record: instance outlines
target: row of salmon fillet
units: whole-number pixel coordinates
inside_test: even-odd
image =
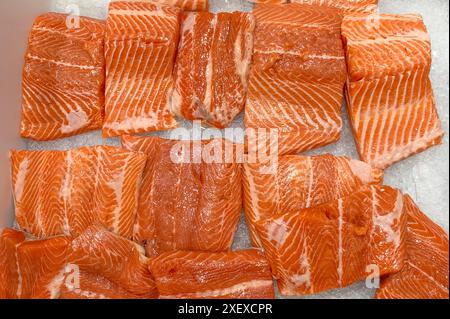
[[[280,156],[268,174],[266,163],[251,160],[246,156],[238,156],[239,145],[220,139],[198,142],[169,140],[153,137],[122,136],[122,148],[109,146],[86,147],[65,151],[11,151],[12,180],[16,211],[17,230],[7,228],[0,237],[0,298],[274,298],[273,277],[277,280],[280,293],[286,296],[301,296],[347,286],[370,277],[381,278],[381,285],[376,294],[377,298],[448,298],[449,249],[448,234],[419,210],[410,197],[391,187],[382,185],[383,171],[361,161],[329,155],[309,156],[292,155]],[[243,205],[254,249],[230,252]]]
[[[339,139],[342,127],[341,108],[345,88],[348,110],[360,159],[381,169],[440,142],[444,133],[439,120],[429,76],[431,61],[431,48],[428,33],[420,15],[377,14],[377,0],[317,0],[259,1],[252,13],[235,12],[214,14],[207,12],[207,0],[112,1],[106,22],[82,17],[78,18],[54,13],[44,14],[36,19],[30,34],[23,75],[22,136],[38,140],[54,139],[101,128],[105,137],[172,129],[178,126],[176,116],[199,121],[220,128],[227,127],[245,107],[245,127],[248,131],[273,130],[277,132],[277,151],[281,154],[295,154],[332,143]],[[246,143],[247,153],[264,152],[266,144],[275,147],[265,134],[248,137]]]

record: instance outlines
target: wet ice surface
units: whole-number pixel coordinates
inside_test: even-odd
[[[380,11],[387,13],[421,13],[431,36],[434,60],[431,72],[431,78],[436,98],[438,111],[446,133],[443,145],[435,147],[396,164],[385,172],[385,183],[397,187],[407,193],[411,194],[421,208],[425,212],[436,222],[445,228],[448,233],[449,223],[449,133],[449,67],[448,63],[449,55],[448,49],[449,29],[449,4],[447,0],[422,1],[418,0],[380,0]],[[28,142],[28,149],[67,149],[87,145],[96,145],[100,144],[119,145],[118,139],[102,139],[101,133],[97,131],[70,138],[44,143]],[[102,18],[106,18],[108,0],[54,0],[53,6],[55,11],[64,12],[73,12],[78,5],[80,15]],[[357,159],[357,155],[345,108],[343,108],[344,122],[344,128],[341,140],[335,144],[307,153],[312,154],[331,153],[335,155],[346,155]],[[344,289],[330,291],[325,293],[307,298],[371,298],[375,291],[365,288],[365,283],[358,283]],[[241,10],[246,11],[251,10],[251,5],[244,0],[210,0],[212,12]],[[233,247],[239,249],[249,247],[249,241],[243,216],[238,228]],[[242,115],[233,122],[232,127],[243,127]],[[193,124],[186,121],[181,121],[181,126],[190,130]],[[151,134],[170,138],[170,132],[159,132]]]

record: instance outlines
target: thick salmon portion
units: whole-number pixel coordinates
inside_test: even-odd
[[[134,2],[118,1],[110,4],[107,22],[105,49],[106,63],[106,104],[105,108],[106,116],[102,134],[107,137],[175,128],[177,124],[175,118],[170,109],[170,97],[173,87],[173,78],[172,74],[178,41],[180,21],[180,9],[174,7],[148,2]]]
[[[341,108],[346,74],[344,52],[341,40],[340,27],[342,16],[339,10],[323,6],[292,4],[281,5],[259,4],[254,11],[256,22],[253,63],[250,75],[248,94],[244,122],[247,129],[259,130],[257,129],[276,130],[278,135],[277,144],[279,153],[283,155],[301,152],[334,142],[339,138],[342,125]],[[261,137],[247,139],[247,148],[249,153],[261,152],[261,145],[268,143]],[[275,147],[274,141],[270,141],[271,148]]]
[[[150,261],[150,268],[155,278],[161,298],[168,299],[253,299],[274,299],[274,287],[269,265],[262,252],[256,249],[252,250],[222,253],[214,253],[179,251],[165,253]]]
[[[105,25],[103,21],[82,17],[71,18],[64,14],[52,13],[46,13],[36,19],[30,33],[23,71],[22,90],[22,107],[21,136],[38,140],[49,140],[73,135],[92,130],[101,128],[103,120],[104,106],[104,74],[105,70],[104,53],[104,41]]]
[[[190,120],[201,120],[210,125],[220,128],[226,128],[232,121],[244,108],[247,86],[248,74],[252,55],[253,41],[254,20],[251,14],[239,12],[214,14],[205,12],[185,13],[182,24],[180,41],[175,70],[176,83],[172,99],[172,108],[179,115]]]
[[[396,15],[382,14],[380,15],[369,15],[347,16],[342,23],[342,34],[345,42],[349,73],[347,87],[348,110],[352,125],[355,139],[361,159],[375,166],[383,169],[398,161],[422,151],[441,142],[444,133],[435,106],[435,101],[429,77],[431,62],[431,48],[429,36],[420,15]]]
[[[405,265],[400,272],[388,276],[382,279],[380,289],[377,289],[376,298],[381,299],[449,299],[449,242],[448,235],[444,230],[429,219],[417,206],[410,197],[406,195],[404,199],[408,221],[407,228],[408,232],[406,241],[407,259]]]
[[[119,148],[107,146],[97,146],[65,151],[11,151],[10,155],[11,159],[12,181],[16,210],[16,220],[21,229],[35,236],[42,238],[59,235],[71,235],[75,236],[81,234],[85,228],[96,222],[100,223],[112,231],[120,235],[131,239],[137,211],[139,187],[146,162],[146,155],[127,151]]]
[[[139,207],[135,231],[135,240],[145,246],[148,257],[156,256],[163,252],[177,250],[224,251],[230,249],[241,212],[242,191],[241,180],[241,165],[237,163],[233,155],[234,144],[218,139],[200,142],[166,140],[156,137],[142,137],[122,136],[122,144],[126,149],[146,153],[149,158],[144,174],[139,201]],[[223,154],[231,154],[231,158],[227,159]],[[214,154],[220,157],[208,156]]]
[[[20,298],[21,294],[20,287],[21,277],[17,265],[17,246],[25,241],[24,233],[11,229],[4,229],[0,236],[0,299],[15,299]]]
[[[288,155],[279,157],[277,165],[274,171],[268,173],[264,170],[267,166],[262,162],[244,164],[243,184],[244,198],[244,204],[246,219],[253,245],[257,247],[261,246],[256,229],[257,222],[276,215],[281,212],[286,214],[298,211],[302,209],[316,206],[349,195],[364,185],[381,183],[383,178],[383,172],[365,163],[345,157],[337,157],[328,155],[306,156]]]
[[[130,293],[118,285],[101,276],[84,271],[80,271],[75,274],[79,277],[72,277],[68,274],[65,278],[65,281],[61,288],[60,299],[136,299],[140,297]]]
[[[403,195],[398,191],[386,186],[368,186],[348,196],[314,208],[305,209],[289,214],[282,214],[259,222],[257,227],[274,275],[278,280],[278,286],[281,294],[287,296],[313,294],[331,289],[344,287],[368,277],[367,266],[375,267],[381,276],[397,272],[402,269],[406,256],[405,242],[407,216],[403,208]]]
[[[134,295],[141,298],[154,298],[158,295],[153,277],[147,268],[148,260],[144,254],[144,249],[137,244],[124,238],[110,232],[98,225],[94,225],[87,228],[83,234],[73,240],[71,247],[71,253],[69,257],[69,264],[78,266],[81,272],[86,272],[100,276],[127,291],[130,295]],[[96,293],[102,293],[100,290]]]

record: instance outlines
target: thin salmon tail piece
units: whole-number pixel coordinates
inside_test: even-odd
[[[175,7],[151,2],[136,2],[118,1],[110,3],[106,27],[105,53],[106,59],[106,93],[105,122],[103,126],[103,137],[111,137],[126,134],[134,134],[152,131],[172,129],[179,126],[170,108],[171,93],[173,89],[173,69],[179,34],[181,10]]]
[[[422,212],[409,195],[405,195],[404,200],[408,219],[406,248],[407,252],[407,259],[405,265],[400,272],[382,278],[380,287],[377,291],[376,296],[377,299],[449,299],[449,241],[448,234],[439,226],[432,221]]]
[[[268,262],[260,250],[253,249],[241,251],[218,253],[179,251],[165,253],[151,260],[149,266],[156,280],[161,299],[274,299],[273,281]]]
[[[404,209],[403,196],[398,190],[385,186],[367,186],[347,196],[313,208],[302,209],[292,213],[278,215],[258,222],[256,226],[274,275],[278,280],[278,286],[281,294],[287,296],[314,294],[331,289],[341,288],[366,278],[368,266],[374,269],[382,276],[398,272],[404,267],[406,256],[406,237],[407,217]]]
[[[105,65],[104,56],[104,44],[105,22],[96,19],[81,17],[74,22],[69,22],[68,15],[56,13],[46,13],[36,18],[30,33],[23,71],[22,90],[21,137],[42,141],[57,139],[101,128],[103,122],[104,108]]]
[[[344,18],[342,25],[342,31],[348,63],[348,74],[346,93],[348,111],[360,158],[373,166],[384,169],[397,162],[441,143],[444,133],[436,108],[436,104],[429,76],[431,64],[431,46],[429,36],[421,16],[416,14],[395,15],[391,14],[364,15],[349,15]]]
[[[17,246],[26,240],[24,233],[13,229],[4,229],[0,236],[0,299],[17,299],[21,297],[21,277],[17,262]]]
[[[383,171],[373,167],[363,162],[345,157],[337,157],[327,154],[316,156],[306,156],[288,155],[279,157],[276,167],[273,171],[267,171],[268,166],[263,162],[253,162],[247,161],[243,166],[243,187],[245,215],[249,227],[252,244],[257,247],[261,247],[256,226],[257,222],[273,216],[279,213],[290,213],[302,209],[316,206],[348,195],[365,185],[374,185],[381,184],[383,180]]]

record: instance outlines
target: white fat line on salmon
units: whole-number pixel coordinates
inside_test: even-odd
[[[304,243],[303,244],[303,249],[299,262],[300,266],[304,271],[302,275],[296,275],[292,276],[293,281],[294,281],[297,286],[301,285],[305,285],[309,288],[311,288],[311,269],[308,257],[308,247],[307,236]]]
[[[16,294],[19,299],[21,298],[22,294],[22,289],[23,281],[22,274],[19,263],[18,252],[17,247],[20,245],[16,245],[15,254],[16,266],[18,278],[17,289]]]
[[[305,58],[315,59],[330,60],[344,60],[345,56],[344,55],[340,56],[328,55],[324,54],[320,55],[314,54],[305,54],[301,52],[297,51],[287,50],[270,50],[254,49],[255,53],[266,54],[271,54],[290,55],[299,56]]]
[[[119,234],[120,232],[120,220],[122,208],[123,196],[123,188],[125,180],[125,174],[127,170],[128,162],[128,158],[126,162],[123,167],[123,168],[119,174],[112,179],[113,180],[108,181],[108,186],[113,190],[116,200],[116,207],[114,208],[112,226],[113,232]]]
[[[313,168],[312,157],[308,157],[307,159],[309,170],[308,189],[307,195],[306,208],[312,207],[311,206],[311,202],[312,188],[314,180],[314,173]]]
[[[207,111],[211,111],[212,95],[212,89],[213,67],[213,63],[212,48],[209,52],[208,61],[206,69],[206,85],[205,96],[203,102]],[[212,43],[213,42],[215,37],[217,27],[218,17],[219,16],[215,15],[211,23],[211,27],[213,31],[211,38]]]
[[[18,170],[14,187],[14,191],[15,197],[16,202],[20,202],[24,190],[26,177],[28,170],[29,162],[28,157],[24,157],[24,158],[20,164]]]
[[[378,226],[383,232],[386,236],[385,241],[388,243],[393,243],[395,247],[399,247],[401,238],[401,225],[399,224],[403,210],[403,195],[397,190],[397,196],[395,204],[393,211],[388,213],[384,215],[379,215],[378,211],[374,211],[373,216],[373,223],[374,227]],[[372,194],[375,203],[376,197],[376,188],[372,188]],[[397,223],[397,230],[394,230],[394,227]]]
[[[104,69],[100,66],[95,66],[81,65],[73,64],[65,62],[59,61],[54,60],[36,56],[31,54],[28,54],[27,57],[28,58],[42,62],[47,62],[63,66],[79,68],[85,70],[101,70]]]
[[[189,297],[202,298],[206,298],[219,297],[239,293],[244,293],[250,290],[257,290],[266,287],[273,287],[273,280],[252,280],[246,282],[240,283],[227,288],[210,290],[199,292],[187,293],[186,295]],[[180,297],[177,295],[163,295],[160,299],[176,299]]]
[[[343,217],[344,211],[343,204],[343,200],[342,198],[338,200],[338,211],[339,209],[338,226],[338,266],[337,270],[339,279],[338,280],[339,286],[342,287],[343,269]]]
[[[447,292],[449,291],[448,287],[443,286],[443,285],[436,280],[436,279],[429,275],[417,266],[412,263],[409,261],[407,261],[410,266],[421,273],[423,275],[426,277],[431,281],[437,286],[444,291]]]
[[[69,204],[71,195],[72,181],[72,164],[73,166],[72,150],[68,150],[66,155],[65,162],[67,166],[66,171],[60,192],[60,196],[63,200],[64,210],[63,209],[64,217],[64,227],[63,225],[65,235],[70,235],[70,228],[68,216]]]

